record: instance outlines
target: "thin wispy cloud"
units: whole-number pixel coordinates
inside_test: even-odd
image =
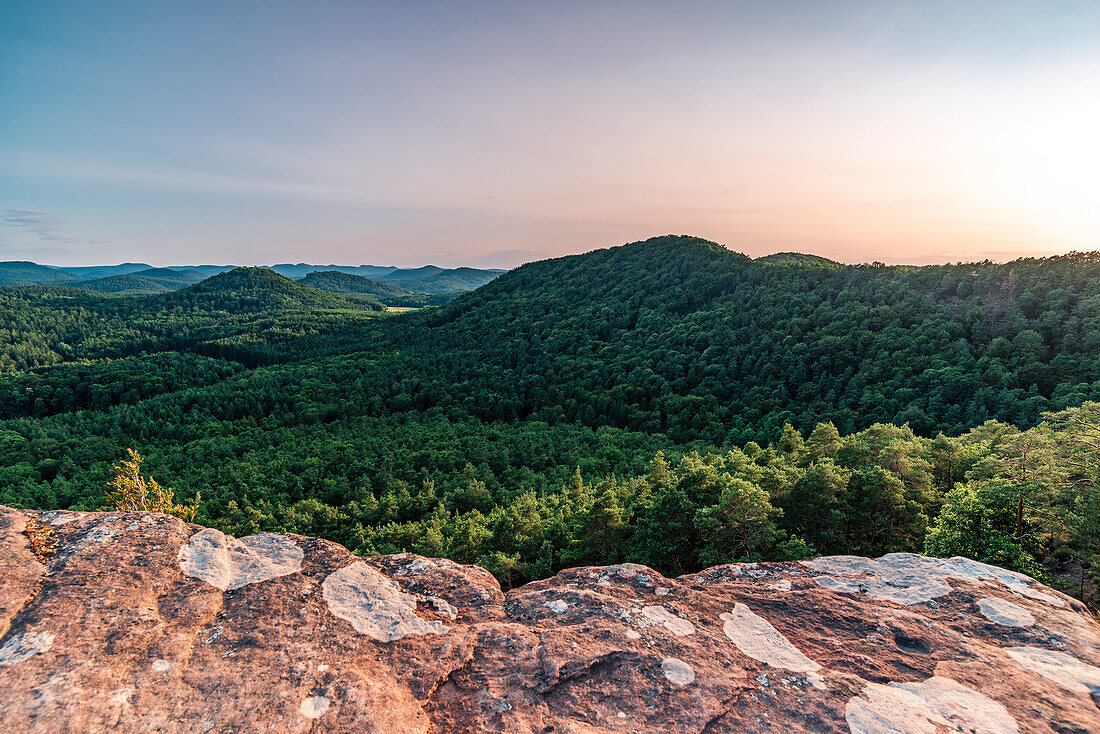
[[[76,242],[81,240],[69,233],[64,222],[60,219],[47,213],[26,209],[6,209],[0,217],[0,222],[7,226],[21,229],[34,235],[41,240],[51,242]]]

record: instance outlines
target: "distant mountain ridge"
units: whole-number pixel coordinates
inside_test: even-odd
[[[0,263],[0,286],[49,285],[71,284],[79,280],[76,276],[52,268],[27,261],[10,261]]]
[[[121,274],[81,281],[77,286],[90,290],[107,293],[147,293],[168,292],[194,284],[206,279],[207,275],[196,269],[178,270],[166,268],[151,268],[128,274]]]
[[[460,294],[484,285],[506,271],[501,269],[447,268],[431,265],[414,268],[367,265],[317,265],[305,263],[282,263],[263,268],[293,281],[302,281],[315,274],[333,273],[368,281],[363,283],[348,279],[316,277],[309,285],[328,292],[359,297],[376,297],[390,299],[394,305],[411,306],[439,305]],[[67,267],[45,265],[27,261],[0,262],[0,286],[63,286],[112,295],[152,295],[172,292],[198,283],[208,278],[234,270],[238,266],[205,264],[155,267],[148,264],[131,262],[114,265]]]

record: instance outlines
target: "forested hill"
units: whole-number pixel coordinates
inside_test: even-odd
[[[787,421],[806,431],[820,421],[832,421],[844,433],[879,422],[908,423],[920,433],[959,432],[993,418],[1023,426],[1036,425],[1042,412],[1100,397],[1100,263],[1095,254],[1076,254],[1039,260],[922,267],[868,265],[817,268],[753,260],[697,238],[669,236],[586,254],[528,264],[406,325],[404,360],[418,360],[417,344],[430,345],[433,366],[428,370],[405,369],[399,392],[476,400],[482,418],[563,420],[665,433],[677,440],[702,439],[720,444],[773,439]]]
[[[407,294],[410,291],[395,283],[387,283],[360,276],[337,271],[316,271],[310,273],[298,281],[302,285],[343,295],[365,295],[393,297]]]
[[[318,290],[262,269],[237,269],[176,292],[143,297],[99,295],[68,287],[0,287],[0,505],[100,509],[114,464],[132,448],[147,458],[146,470],[187,502],[201,492],[198,521],[237,534],[280,529],[334,539],[362,553],[409,551],[485,565],[507,583],[543,577],[571,564],[636,561],[670,574],[743,558],[799,558],[819,552],[870,555],[902,550],[966,556],[1036,573],[1074,574],[1075,593],[1087,595],[1085,565],[1100,566],[1100,449],[1099,404],[1100,338],[1100,259],[1096,254],[936,267],[832,266],[790,257],[756,261],[695,237],[668,237],[526,265],[442,306],[395,317],[361,301]]]
[[[209,278],[187,288],[157,297],[159,301],[167,305],[209,306],[231,310],[260,310],[273,308],[338,309],[362,309],[385,310],[379,302],[360,299],[351,299],[304,285],[264,268],[252,267],[241,267]]]
[[[844,267],[841,263],[819,256],[809,254],[789,252],[783,252],[757,258],[757,262],[768,263],[778,265],[787,265],[833,269]]]

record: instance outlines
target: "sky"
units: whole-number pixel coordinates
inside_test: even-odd
[[[0,260],[27,259],[59,266],[144,261],[154,265],[289,262],[504,267],[670,233],[699,235],[755,257],[778,251],[810,252],[846,262],[929,263],[1040,256],[1100,246],[1100,3],[1059,1],[871,2],[704,1],[310,2],[7,0],[0,4]]]

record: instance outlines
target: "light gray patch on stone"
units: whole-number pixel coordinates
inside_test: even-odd
[[[737,603],[732,613],[724,613],[719,616],[724,621],[723,630],[725,634],[743,654],[774,667],[802,673],[819,670],[821,666],[809,658],[796,648],[777,630],[766,620],[752,612],[745,604]]]
[[[792,586],[790,579],[781,579],[783,580],[768,584],[768,588],[783,592],[787,592],[791,590]]]
[[[876,572],[876,561],[865,557],[837,555],[839,556],[825,556],[814,559],[801,561],[802,564],[814,570],[828,574],[853,575]]]
[[[824,678],[821,674],[814,671],[808,671],[805,678],[806,682],[815,688],[821,690],[827,690]]]
[[[1100,668],[1087,664],[1068,654],[1037,647],[1026,646],[1005,649],[1005,651],[1024,668],[1054,681],[1066,689],[1076,692],[1094,695],[1100,694]]]
[[[378,641],[389,642],[411,635],[439,634],[447,631],[447,627],[438,621],[427,621],[416,615],[416,597],[401,590],[396,583],[364,562],[356,562],[329,575],[323,583],[323,596],[332,614],[351,623],[356,631]]]
[[[891,553],[876,559],[869,559],[851,556],[836,556],[800,561],[804,566],[828,574],[812,577],[819,586],[846,593],[864,594],[870,598],[907,605],[928,602],[951,593],[953,589],[947,580],[951,578],[974,580],[997,580],[1014,592],[1031,598],[1040,599],[1057,606],[1064,606],[1063,602],[1053,595],[1029,587],[1030,578],[1022,574],[960,557],[945,559],[932,558],[910,553]]]
[[[421,597],[427,603],[431,605],[436,611],[452,620],[456,619],[458,612],[457,608],[450,604],[442,598],[435,596]]]
[[[650,620],[663,626],[670,632],[678,636],[687,636],[692,634],[696,631],[694,625],[689,621],[673,614],[662,606],[646,606],[641,609],[642,614]]]
[[[844,593],[863,594],[873,599],[908,605],[929,601],[949,593],[953,590],[941,574],[936,572],[937,566],[934,560],[914,554],[899,554],[888,554],[879,559],[870,559],[848,556],[825,557],[802,563],[815,570],[830,572],[834,575],[818,576],[813,579],[819,586]]]
[[[975,580],[997,580],[1015,593],[1030,598],[1043,601],[1057,607],[1063,607],[1065,604],[1063,600],[1052,594],[1034,588],[1029,585],[1033,580],[1027,575],[976,561],[963,557],[953,557],[940,562],[942,568],[957,577]]]
[[[95,542],[106,542],[117,535],[117,531],[113,528],[104,524],[95,527],[79,540],[79,545],[82,546]],[[108,518],[106,522],[115,518]]]
[[[213,528],[206,528],[194,534],[186,545],[181,547],[178,556],[181,570],[185,575],[202,580],[224,591],[238,589],[248,585],[299,572],[302,566],[303,552],[294,541],[274,533],[262,533],[237,539],[226,535]]]
[[[153,661],[151,666],[153,671],[160,673],[165,673],[169,671],[171,666],[167,660],[161,659],[157,659]]]
[[[667,680],[675,687],[683,687],[691,684],[695,678],[695,672],[691,665],[680,659],[676,658],[664,658],[662,661],[662,670]]]
[[[556,599],[544,603],[543,606],[556,614],[564,613],[568,609],[568,605],[564,600]]]
[[[302,701],[299,708],[299,712],[308,719],[317,719],[324,715],[329,709],[330,703],[327,697],[318,695],[314,695],[307,698]]]
[[[1029,627],[1035,625],[1036,621],[1033,615],[1026,609],[1009,601],[994,597],[987,597],[978,600],[977,604],[981,612],[987,619],[1003,626],[1020,627]]]
[[[891,683],[887,685],[868,683],[859,696],[851,698],[846,705],[846,719],[852,734],[936,734],[941,727],[960,732],[991,734],[1019,734],[1018,723],[1001,704],[949,678],[935,676],[924,681],[915,683]]]
[[[0,648],[0,666],[9,666],[27,660],[37,654],[46,652],[50,649],[55,638],[53,634],[48,632],[30,632],[11,636]]]

